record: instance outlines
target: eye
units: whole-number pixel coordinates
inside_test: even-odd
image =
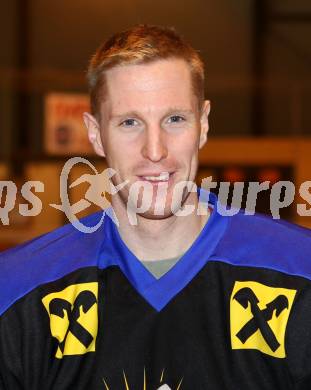
[[[138,123],[135,119],[131,118],[129,118],[125,120],[120,123],[120,126],[127,127],[132,127],[138,124]]]
[[[172,115],[173,116],[170,116],[168,121],[170,122],[168,123],[180,123],[185,121],[185,118],[179,115]]]

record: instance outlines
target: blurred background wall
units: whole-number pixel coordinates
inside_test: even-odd
[[[212,102],[210,143],[202,152],[200,175],[212,174],[215,179],[233,182],[241,180],[293,180],[297,186],[307,179],[310,171],[311,93],[311,3],[307,0],[240,0],[160,0],[156,2],[147,0],[67,0],[56,2],[40,0],[11,0],[2,3],[1,11],[0,102],[0,180],[13,180],[21,185],[28,180],[42,180],[47,188],[40,196],[44,206],[40,217],[20,218],[17,211],[12,210],[10,226],[0,226],[0,247],[6,247],[52,229],[67,221],[65,215],[47,205],[59,201],[59,174],[64,163],[70,155],[77,155],[78,151],[54,153],[46,144],[48,122],[47,97],[54,93],[61,101],[63,94],[85,94],[87,89],[84,75],[88,60],[99,44],[113,33],[141,22],[173,26],[201,52],[206,64],[206,95]],[[309,226],[311,217],[299,217],[293,205],[284,211],[284,218]],[[72,192],[72,199],[82,198],[85,188],[81,187]],[[261,199],[260,211],[268,212],[268,199]],[[92,160],[102,169],[105,163],[92,156]],[[297,191],[296,203],[300,199]]]

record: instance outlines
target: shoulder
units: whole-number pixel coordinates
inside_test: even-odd
[[[229,217],[228,232],[233,239],[237,240],[240,236],[240,240],[243,239],[255,240],[262,245],[265,244],[273,245],[280,244],[281,240],[287,246],[292,245],[297,239],[302,244],[311,245],[311,230],[289,222],[281,220],[275,220],[268,216],[262,214],[248,215],[242,211],[233,217]],[[285,237],[287,241],[284,242]]]
[[[311,230],[299,226],[292,223],[279,220],[274,220],[270,217],[259,214],[251,215],[247,215],[242,211],[236,215],[228,218],[227,228],[216,250],[216,257],[224,258],[236,265],[242,265],[268,268],[294,275],[298,275],[311,279],[311,264],[309,254],[311,250]]]
[[[80,231],[71,224],[68,224],[53,231],[7,251],[0,253],[0,315],[16,301],[40,285],[56,280],[78,269],[97,265],[98,255],[103,244],[104,238],[103,228],[101,227],[93,233],[88,234]],[[93,226],[100,221],[102,213],[96,213],[80,220],[86,226]]]

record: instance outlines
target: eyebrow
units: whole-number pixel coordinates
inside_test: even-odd
[[[110,117],[109,115],[109,120],[115,120],[120,119],[126,117],[141,117],[141,114],[138,112],[134,110],[135,111],[129,111],[121,114],[117,113],[111,113]],[[168,108],[163,116],[164,117],[172,113],[177,113],[187,115],[194,115],[194,114],[193,110],[189,109],[180,108],[176,107],[171,107],[169,108]]]
[[[109,120],[120,119],[124,117],[135,117],[140,116],[138,112],[134,111],[129,111],[121,114],[115,113],[111,113],[109,116]]]

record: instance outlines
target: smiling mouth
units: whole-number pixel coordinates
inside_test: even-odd
[[[139,176],[140,180],[155,183],[164,182],[168,182],[173,173],[163,172],[159,174],[149,175],[147,175]]]

